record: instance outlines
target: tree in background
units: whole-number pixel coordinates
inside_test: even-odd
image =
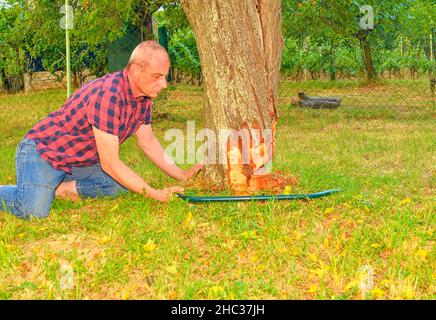
[[[330,80],[354,77],[365,77],[369,79],[389,73],[392,77],[404,77],[406,71],[415,78],[431,70],[434,53],[431,48],[435,40],[430,37],[431,31],[435,27],[436,5],[433,0],[337,0],[302,0],[288,1],[282,0],[282,29],[284,37],[284,50],[282,58],[282,72],[296,80],[307,79],[323,79],[327,74]],[[84,69],[90,69],[93,74],[100,76],[108,71],[108,47],[130,32],[131,28],[142,30],[140,38],[149,39],[155,34],[151,27],[151,15],[159,20],[159,25],[167,28],[169,36],[169,50],[175,75],[181,74],[190,76],[194,84],[202,81],[202,72],[194,33],[178,0],[128,0],[122,1],[100,0],[69,0],[74,9],[74,28],[71,32],[72,67],[76,85],[83,83]],[[21,87],[23,72],[32,71],[36,61],[46,69],[53,73],[65,69],[65,35],[59,24],[61,18],[60,7],[65,4],[64,0],[2,0],[0,10],[0,77],[4,87]],[[373,31],[362,31],[358,24],[363,15],[359,10],[364,4],[373,6],[375,15],[375,27]]]
[[[0,80],[1,84],[0,87],[2,87],[9,91],[14,92],[20,90],[23,85],[23,81],[22,77],[26,63],[26,57],[24,49],[27,40],[25,35],[16,28],[24,24],[24,18],[22,14],[22,4],[18,2],[9,0],[4,2],[0,8]]]
[[[5,78],[22,76],[23,72],[28,71],[33,59],[40,58],[43,68],[53,73],[65,70],[65,32],[60,25],[60,21],[64,14],[60,12],[60,8],[65,4],[65,0],[19,0],[21,1],[7,0],[8,5],[0,8],[0,40],[1,46],[0,77]],[[129,0],[121,1],[101,0],[97,1],[87,0],[71,0],[70,4],[73,8],[74,27],[71,31],[71,45],[72,69],[76,86],[82,85],[84,78],[83,70],[88,67],[91,73],[100,76],[107,72],[108,44],[123,36],[131,26],[135,26],[142,30],[142,39],[153,39],[153,31],[151,25],[151,15],[164,4],[172,3],[175,1],[163,0]],[[63,79],[63,72],[59,78]]]
[[[361,60],[368,80],[374,80],[377,76],[376,60],[381,60],[384,56],[375,56],[374,49],[379,47],[392,49],[395,39],[400,38],[400,34],[408,35],[414,29],[426,30],[425,33],[429,34],[431,28],[434,24],[434,14],[435,10],[431,11],[434,6],[429,0],[370,0],[363,1],[349,0],[305,0],[287,1],[283,0],[284,15],[283,22],[283,28],[286,39],[302,39],[303,45],[305,41],[328,41],[328,45],[335,51],[338,47],[351,49],[359,47],[362,54]],[[360,9],[365,5],[370,5],[374,10],[374,30],[362,29],[360,22],[366,11]],[[422,37],[422,32],[414,33],[413,37]],[[413,29],[409,29],[410,24],[414,25]]]
[[[165,27],[168,32],[169,38],[168,50],[170,55],[172,72],[175,76],[175,80],[179,81],[183,75],[190,75],[192,83],[201,83],[202,79],[202,75],[200,62],[195,38],[186,16],[179,2],[177,1],[167,3],[162,6],[162,10],[158,11],[154,15],[157,19],[161,27]]]

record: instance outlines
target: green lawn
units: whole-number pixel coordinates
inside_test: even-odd
[[[48,220],[26,222],[0,212],[0,299],[330,299],[435,299],[435,209],[435,124],[434,102],[405,83],[368,90],[350,85],[328,87],[305,83],[301,85],[283,82],[281,86],[277,150],[273,169],[300,177],[300,185],[292,187],[292,192],[311,192],[340,187],[344,192],[312,201],[189,205],[176,198],[166,205],[133,194],[113,199],[91,199],[77,203],[55,200]],[[27,95],[0,96],[0,184],[15,184],[14,160],[15,149],[21,138],[32,125],[63,103],[65,92],[55,90]],[[188,120],[196,120],[201,128],[202,114],[202,88],[180,85],[167,91],[168,98],[156,102],[153,131],[163,143],[164,130],[175,127],[184,129]],[[176,184],[143,156],[133,136],[121,148],[121,158],[156,188]],[[337,110],[303,110],[289,103],[302,87],[309,93],[342,95],[344,104]],[[396,104],[374,102],[396,96],[400,84],[409,93]],[[367,92],[369,100],[355,93]],[[424,100],[422,107],[410,102]]]

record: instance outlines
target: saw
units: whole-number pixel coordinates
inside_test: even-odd
[[[227,202],[250,201],[257,201],[280,200],[288,200],[311,199],[320,198],[331,194],[336,193],[341,191],[341,189],[332,189],[315,193],[303,194],[286,194],[270,195],[238,196],[193,196],[181,194],[177,194],[178,197],[190,203],[220,202]]]

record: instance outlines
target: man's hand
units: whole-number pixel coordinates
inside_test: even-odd
[[[171,187],[157,190],[158,189],[152,189],[147,191],[147,196],[161,202],[168,202],[172,197],[173,193],[182,192],[185,190],[183,188],[178,186],[173,186],[175,187]]]
[[[189,169],[184,171],[184,175],[183,179],[186,180],[191,178],[197,174],[198,172],[204,168],[204,164],[203,163],[199,163],[193,166]]]

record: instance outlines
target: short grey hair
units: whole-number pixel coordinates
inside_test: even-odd
[[[128,70],[132,64],[137,64],[143,68],[147,66],[152,57],[154,53],[159,52],[163,53],[169,58],[168,54],[166,50],[163,46],[156,42],[151,40],[148,40],[141,43],[134,49],[127,65]]]

